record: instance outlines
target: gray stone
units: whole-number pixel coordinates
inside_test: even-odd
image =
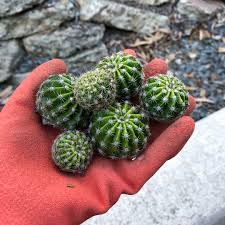
[[[60,57],[65,58],[70,56],[74,54],[78,51],[84,49],[90,48],[98,44],[101,40],[104,34],[104,29],[105,31],[104,25],[99,25],[94,23],[82,22],[78,23],[72,22],[68,22],[65,26],[61,27],[54,31],[45,33],[37,34],[28,37],[23,39],[23,42],[26,50],[31,53],[38,55],[38,54],[47,55],[53,57]]]
[[[168,28],[169,21],[168,17],[145,10],[121,4],[106,0],[94,0],[96,1],[88,0],[77,0],[81,8],[81,20],[91,20],[102,23],[121,29],[138,32],[144,34],[150,34],[156,31],[161,28]]]
[[[211,0],[206,1],[204,0],[180,0],[178,3],[177,8],[178,12],[183,15],[187,16],[190,20],[197,20],[202,21],[206,20],[210,17],[214,15],[220,10],[225,9],[224,5],[221,1]]]
[[[20,84],[29,74],[31,72],[27,72],[25,73],[17,73],[13,74],[12,79],[12,81],[11,81],[14,86],[16,86]]]
[[[97,63],[104,57],[108,55],[108,52],[106,47],[105,44],[101,43],[100,44],[91,49],[80,51],[82,52],[77,52],[77,54],[68,58],[63,59],[66,64],[67,64],[69,71],[74,72],[74,74],[78,74],[78,75],[87,71],[94,68],[96,64]]]
[[[115,205],[105,214],[100,216],[95,216],[81,225],[113,225],[117,224],[126,225],[210,225],[225,225],[225,187],[224,183],[225,179],[225,141],[224,137],[225,123],[223,122],[225,117],[225,108],[196,123],[196,128],[192,137],[179,154],[174,158],[166,162],[160,169],[144,186],[136,195],[132,196],[123,195]]]
[[[48,30],[53,30],[65,21],[70,20],[74,18],[77,11],[77,9],[73,3],[69,0],[59,0],[51,2],[51,4],[47,1],[41,6],[29,11],[27,11],[18,15],[13,16],[1,19],[0,22],[0,40],[4,40],[21,37],[28,36],[35,33]]]
[[[12,75],[12,71],[13,71],[21,59],[24,53],[18,41],[14,40],[10,40],[12,41],[4,41],[0,42],[0,82],[2,82],[6,80]]]
[[[1,0],[0,14],[0,18],[1,17],[12,15],[20,12],[27,9],[31,8],[31,7],[39,4],[43,2],[45,0]]]
[[[119,0],[122,2],[126,2],[124,3],[129,2],[136,2],[138,4],[142,4],[156,6],[161,5],[165,3],[171,2],[171,0]]]

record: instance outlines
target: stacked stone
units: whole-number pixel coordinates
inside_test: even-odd
[[[160,30],[169,30],[169,24],[170,10],[163,10],[164,14],[162,15],[157,12],[158,7],[163,7],[170,8],[174,1],[164,0],[135,0],[127,1],[97,0],[93,2],[92,0],[79,0],[75,1],[65,0],[55,0],[51,1],[37,0],[2,0],[0,10],[0,82],[6,81],[13,73],[15,69],[19,67],[20,63],[25,60],[24,56],[28,55],[36,57],[42,62],[55,57],[61,57],[68,65],[69,69],[76,68],[77,73],[83,73],[89,69],[104,56],[108,54],[107,49],[102,40],[105,29],[104,25],[110,26],[124,30],[137,32],[144,35],[150,35]],[[224,5],[219,1],[208,2],[200,0],[196,1],[184,0],[180,0],[175,8],[174,13],[179,13],[190,20],[206,20],[210,17],[216,14],[219,10],[224,9]],[[19,82],[25,77],[23,73],[18,80]],[[32,65],[28,68],[31,70],[34,65]],[[30,72],[26,70],[21,73]]]

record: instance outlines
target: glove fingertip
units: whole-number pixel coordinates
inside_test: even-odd
[[[172,134],[171,135],[170,142],[176,143],[176,146],[173,147],[172,151],[168,151],[168,156],[167,160],[171,159],[172,158],[178,154],[191,136],[195,128],[195,123],[193,119],[191,117],[187,116],[184,116],[182,117],[171,125],[168,129],[168,132]]]
[[[67,71],[67,67],[63,60],[59,59],[53,59],[49,61],[42,64],[32,71],[28,78],[32,77],[33,78],[38,76],[38,79],[42,79],[42,80],[46,79],[49,75],[56,74],[65,73]]]
[[[195,127],[195,123],[193,119],[188,116],[184,116],[174,122],[160,134],[157,138],[148,148],[146,152],[146,157],[149,164],[155,164],[157,168],[161,166],[164,162],[178,154],[188,140],[191,136],[193,132]]]
[[[189,105],[184,114],[184,115],[189,116],[194,110],[196,106],[196,102],[194,97],[190,95],[188,101],[189,101]]]
[[[159,58],[155,58],[144,66],[143,71],[145,75],[145,80],[147,80],[149,78],[158,74],[166,74],[168,69],[168,65],[167,64],[164,60]]]
[[[136,54],[135,50],[131,49],[124,49],[123,52],[128,55],[133,55],[131,56],[137,57],[137,52]]]

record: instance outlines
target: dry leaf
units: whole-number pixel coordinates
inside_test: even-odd
[[[197,87],[186,86],[186,89],[189,91],[194,91],[200,89]]]
[[[199,40],[202,40],[206,38],[210,38],[211,36],[211,34],[206,30],[200,29],[199,32]]]
[[[219,53],[225,53],[225,47],[219,47],[218,50]]]
[[[163,33],[157,32],[156,34],[150,37],[145,37],[144,40],[140,40],[138,37],[135,42],[136,43],[130,44],[128,45],[131,47],[136,47],[144,45],[150,45],[160,40],[164,35]]]
[[[198,103],[210,103],[214,104],[214,101],[211,100],[207,98],[195,98],[195,101]]]

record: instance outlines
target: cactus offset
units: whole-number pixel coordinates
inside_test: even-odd
[[[112,159],[121,159],[126,158],[131,159],[136,157],[143,150],[147,143],[150,133],[148,123],[148,119],[143,111],[127,103],[117,103],[106,110],[98,112],[93,115],[92,122],[90,126],[90,132],[92,139],[96,146],[100,154],[101,154]]]
[[[120,98],[129,98],[134,95],[138,94],[141,89],[141,88],[143,81],[142,67],[138,60],[133,56],[121,52],[114,54],[110,57],[106,57],[102,60],[101,60],[97,66],[99,68],[108,69],[113,72],[114,75],[116,79],[117,89],[117,96]]]
[[[150,117],[158,121],[168,121],[173,120],[179,118],[183,114],[186,109],[188,105],[188,93],[185,88],[185,86],[180,80],[175,77],[171,75],[164,75],[160,74],[160,75],[149,78],[143,88],[142,99],[143,104]]]
[[[95,69],[97,70],[87,72],[80,77],[75,84],[74,91],[76,101],[84,108],[89,110],[93,110],[94,111],[103,109],[107,107],[111,104],[114,103],[116,95],[116,85],[115,80],[113,76],[109,71],[99,69]]]
[[[75,101],[73,92],[74,88],[75,79],[71,75],[65,74],[59,75],[53,75],[43,82],[38,91],[36,99],[36,110],[42,117],[43,124],[47,124],[52,125],[56,127],[67,129],[73,129],[80,126],[83,127],[87,125],[89,117],[89,113],[80,107]]]
[[[52,156],[53,160],[60,170],[68,172],[77,173],[81,173],[85,171],[89,164],[91,160],[93,152],[91,143],[90,143],[89,139],[84,133],[77,131],[67,131],[61,134],[56,138],[52,147]]]

